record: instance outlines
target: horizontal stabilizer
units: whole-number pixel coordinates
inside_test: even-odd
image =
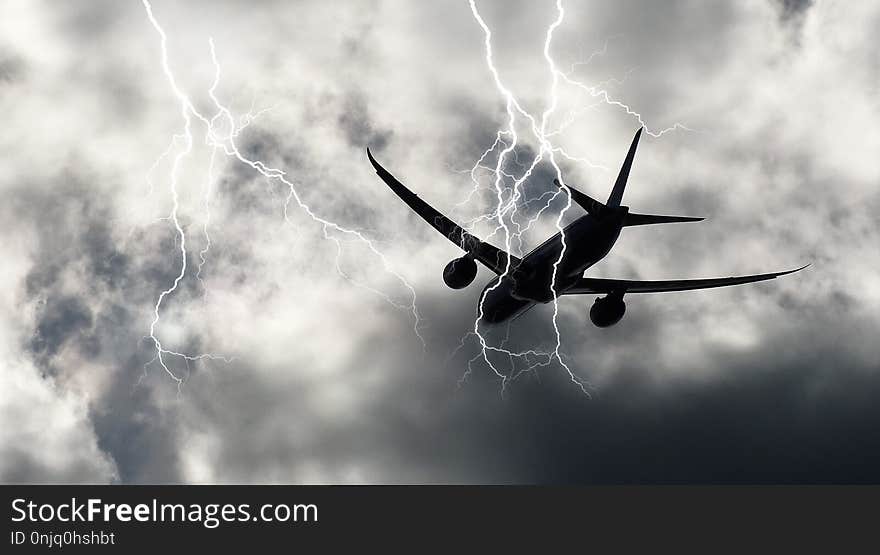
[[[624,217],[623,226],[632,226],[656,224],[690,222],[702,221],[705,218],[692,217],[674,216],[656,215],[629,213]]]
[[[589,196],[577,190],[570,185],[566,185],[573,201],[574,201],[590,214],[595,216],[599,216],[605,208],[605,205]],[[557,187],[562,188],[562,184],[556,178],[552,181]]]

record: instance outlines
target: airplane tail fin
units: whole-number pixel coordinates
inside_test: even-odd
[[[643,128],[640,127],[634,137],[624,162],[621,168],[611,193],[606,203],[607,206],[612,207],[620,206],[634,157]]]
[[[676,223],[701,221],[705,218],[692,217],[656,215],[629,213],[624,217],[623,226],[632,226],[656,224],[669,223]]]
[[[601,217],[606,214],[623,214],[622,226],[634,226],[667,223],[676,223],[701,221],[705,218],[630,213],[625,209],[619,209],[641,134],[644,128],[640,128],[635,134],[625,159],[608,200],[604,204],[568,185],[566,187],[572,199],[589,213],[594,216]],[[553,182],[558,188],[563,185],[555,178]]]

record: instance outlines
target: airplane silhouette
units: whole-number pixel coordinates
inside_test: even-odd
[[[621,320],[627,308],[623,300],[625,294],[692,290],[735,285],[771,279],[801,270],[810,264],[793,270],[744,276],[701,279],[646,281],[582,277],[584,271],[608,255],[624,227],[652,224],[699,221],[703,218],[629,213],[628,206],[620,206],[642,129],[636,133],[608,200],[604,204],[567,185],[572,200],[588,212],[520,259],[472,235],[422,200],[380,165],[367,148],[368,157],[383,182],[422,218],[467,253],[448,263],[443,272],[444,283],[452,289],[461,289],[473,282],[477,272],[476,259],[498,275],[485,286],[482,296],[483,320],[488,323],[499,323],[522,314],[539,303],[550,303],[557,296],[579,294],[606,295],[596,299],[590,310],[590,320],[598,327],[612,326]],[[563,249],[562,234],[565,238],[565,251],[560,261]],[[555,285],[553,281],[554,265],[557,265]],[[555,186],[563,186],[555,179]]]

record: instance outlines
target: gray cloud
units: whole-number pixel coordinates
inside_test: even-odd
[[[24,66],[23,62],[12,54],[7,52],[0,52],[0,81],[7,82],[14,81],[20,77],[24,70]]]
[[[386,147],[391,135],[390,130],[378,130],[374,129],[367,110],[366,102],[360,94],[351,94],[345,100],[342,111],[338,117],[338,122],[350,146],[361,148],[368,144],[373,150],[380,152]]]
[[[788,20],[800,17],[814,4],[813,0],[781,0],[777,2],[780,10],[780,15],[783,20]]]

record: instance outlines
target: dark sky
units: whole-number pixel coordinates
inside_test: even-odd
[[[0,22],[0,106],[4,115],[0,169],[3,278],[0,308],[0,482],[467,483],[630,483],[877,482],[880,477],[880,324],[880,164],[880,64],[876,55],[880,5],[795,1],[562,3],[494,2],[436,2],[175,3],[155,1],[152,15],[166,36],[167,74],[160,34],[140,2],[30,3],[10,7]],[[625,230],[613,252],[588,275],[640,279],[694,278],[780,270],[811,262],[809,270],[776,281],[722,290],[627,297],[627,316],[614,328],[596,329],[586,316],[593,297],[568,297],[535,309],[509,327],[485,332],[487,344],[534,356],[488,356],[506,383],[484,362],[474,331],[475,309],[487,272],[462,292],[445,289],[440,272],[457,250],[407,210],[371,172],[363,147],[425,199],[478,234],[521,254],[554,233],[564,202],[545,203],[555,171],[532,125],[548,110],[545,138],[568,183],[605,199],[634,130],[646,126],[624,201],[638,212],[706,216],[702,223]],[[509,238],[498,227],[494,169],[514,130],[517,138],[499,180],[505,199],[537,155],[544,156],[518,188],[523,195],[504,221],[523,232]],[[490,31],[492,74],[478,13]],[[507,93],[518,107],[510,128]],[[563,224],[580,214],[573,208],[561,215]]]

